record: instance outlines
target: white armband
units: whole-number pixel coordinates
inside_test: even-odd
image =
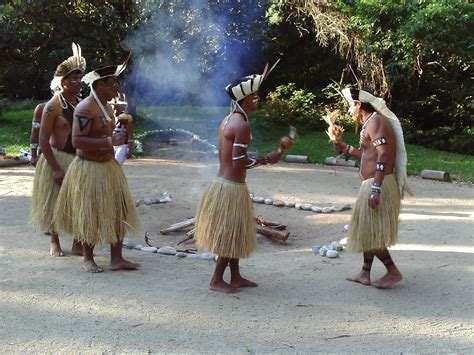
[[[32,121],[32,128],[37,129],[39,129],[41,125],[40,122],[34,121]]]

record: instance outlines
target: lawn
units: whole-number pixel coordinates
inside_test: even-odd
[[[191,131],[212,144],[216,144],[216,132],[222,118],[228,113],[229,109],[225,107],[191,107],[152,106],[148,107],[139,107],[138,112],[140,118],[136,120],[136,134],[157,129],[179,128]],[[408,156],[408,173],[419,175],[423,169],[442,170],[450,172],[452,178],[456,180],[474,183],[474,157],[430,149],[408,144],[407,148]],[[9,155],[19,155],[19,148],[28,149],[34,104],[30,102],[28,110],[22,105],[10,107],[0,120],[0,147],[6,148]],[[326,157],[336,155],[325,132],[319,132],[297,126],[300,136],[290,154],[307,155],[311,162],[322,163]],[[288,127],[274,124],[257,113],[251,119],[253,135],[253,141],[251,149],[260,153],[266,153],[277,148],[280,137],[288,133]],[[354,133],[344,132],[344,139],[353,146],[358,146],[358,138]]]

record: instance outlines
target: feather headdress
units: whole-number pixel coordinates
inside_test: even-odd
[[[57,66],[53,79],[50,86],[53,93],[58,92],[62,92],[61,80],[67,76],[71,73],[75,71],[79,71],[83,74],[86,68],[86,61],[84,57],[82,57],[81,48],[79,45],[73,42],[72,45],[73,56],[70,57]]]

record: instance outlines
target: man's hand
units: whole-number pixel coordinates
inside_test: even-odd
[[[368,203],[370,208],[375,209],[379,203],[380,195],[380,193],[374,192],[373,191],[369,197]]]
[[[117,146],[122,145],[125,143],[126,138],[126,134],[125,130],[121,129],[118,129],[114,131],[112,138],[112,142],[113,146]]]
[[[60,169],[53,171],[53,176],[55,183],[56,183],[61,186],[65,175],[63,171]]]
[[[337,141],[333,143],[336,150],[338,153],[342,153],[346,151],[348,145],[345,142],[341,141]]]
[[[33,155],[32,153],[30,164],[31,163],[32,166],[36,167],[38,159],[37,155]]]
[[[275,164],[280,160],[282,155],[282,151],[281,150],[277,150],[277,151],[271,153],[267,155],[268,161],[271,164]]]

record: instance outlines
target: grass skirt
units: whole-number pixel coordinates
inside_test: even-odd
[[[54,210],[60,189],[60,185],[54,182],[53,172],[43,153],[41,154],[36,167],[33,186],[31,217],[31,223],[36,230],[43,231],[50,231],[54,230],[53,219]],[[53,148],[53,153],[61,169],[66,173],[69,166],[75,157],[75,154],[71,154],[60,151]]]
[[[204,194],[199,205],[196,217],[196,222],[195,235],[198,247],[203,250],[210,251],[220,256],[237,259],[248,257],[256,246],[256,229],[253,212],[253,206],[246,183],[234,182],[218,177],[211,182]]]
[[[129,190],[126,178],[120,165],[115,159],[105,162],[96,162],[77,157],[71,164],[62,186],[54,214],[55,223],[58,229],[73,235],[76,239],[89,245],[114,244],[123,239],[125,232],[136,234],[140,231],[140,220]]]
[[[398,223],[398,219],[400,211],[400,195],[397,183],[394,174],[385,176],[383,181],[382,190],[378,206],[374,209],[370,208],[368,204],[368,200],[371,193],[371,187],[373,182],[373,178],[362,181],[355,207],[353,211],[348,236],[347,244],[348,250],[355,252],[362,252],[372,250],[377,250],[387,248],[395,244],[397,239]]]

